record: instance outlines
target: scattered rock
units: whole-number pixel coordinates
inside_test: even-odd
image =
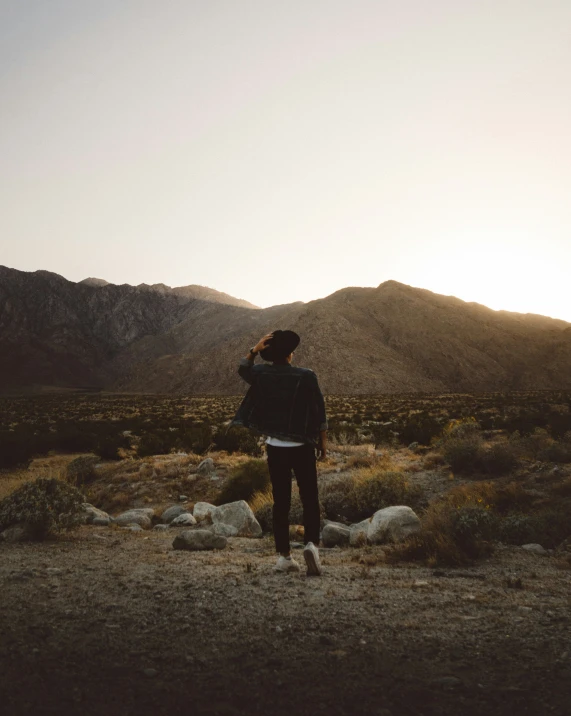
[[[548,553],[543,546],[539,544],[535,543],[529,543],[531,544],[522,545],[522,549],[537,555],[544,555]]]
[[[195,551],[221,549],[227,546],[227,539],[223,536],[214,534],[211,530],[187,530],[182,532],[176,536],[173,542],[173,548],[176,550],[184,550]]]
[[[421,525],[420,520],[414,511],[409,506],[392,506],[377,511],[373,516],[369,525],[367,533],[367,540],[372,544],[382,544],[388,542],[397,542],[405,539],[421,530]]]
[[[32,534],[27,525],[23,524],[24,525],[15,525],[6,529],[0,533],[0,540],[11,543],[23,542],[32,539]]]
[[[151,510],[151,516],[145,508],[138,508],[129,510],[119,515],[115,519],[115,523],[120,526],[127,526],[135,524],[139,525],[142,529],[150,529],[152,525],[151,517],[155,510]]]
[[[188,509],[180,505],[175,505],[167,508],[161,515],[161,519],[164,524],[169,524],[176,518],[183,514],[188,513]]]
[[[454,688],[459,686],[463,683],[459,678],[452,676],[445,676],[437,678],[431,680],[430,684],[434,686],[438,686],[444,688]]]
[[[133,532],[139,532],[144,531],[144,528],[140,525],[136,523],[132,524],[130,524],[122,527],[122,529]]]
[[[184,495],[179,495],[178,500],[181,502],[186,502],[188,500],[188,496]]]
[[[153,527],[153,531],[164,531],[168,530],[168,525],[164,524],[158,524]]]
[[[416,450],[419,446],[419,443],[415,441],[408,445],[408,449],[412,451]]]
[[[262,537],[262,529],[250,507],[244,500],[240,500],[217,507],[211,514],[213,524],[224,524],[234,526],[237,530],[237,536],[248,537]]]
[[[238,535],[238,529],[234,526],[229,524],[221,523],[216,523],[209,528],[214,534],[221,535],[225,537],[234,537]]]
[[[351,525],[349,533],[349,544],[355,547],[364,546],[367,542],[368,529],[371,521],[369,518],[358,523]]]
[[[84,503],[83,507],[85,515],[85,524],[90,524],[98,526],[110,526],[112,519],[109,514],[99,509],[88,503]]]
[[[322,542],[325,547],[344,546],[349,544],[350,532],[350,528],[347,526],[340,523],[330,522],[324,526],[322,533]]]
[[[152,668],[147,668],[143,670],[143,674],[148,678],[153,678],[157,676],[158,672],[156,669]]]
[[[206,476],[210,475],[214,472],[215,468],[214,462],[212,458],[206,458],[199,464],[196,471],[198,475]]]
[[[196,520],[191,513],[187,512],[181,514],[170,522],[170,527],[185,526],[192,526],[197,524]]]
[[[193,514],[194,518],[199,522],[205,521],[211,524],[212,520],[212,513],[217,509],[216,506],[206,502],[198,502],[194,505]]]

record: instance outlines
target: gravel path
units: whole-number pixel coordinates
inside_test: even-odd
[[[84,527],[72,535],[45,544],[0,544],[1,609],[0,614],[0,702],[4,716],[27,714],[95,714],[116,715],[169,714],[271,715],[360,714],[407,716],[523,714],[569,716],[571,709],[571,571],[558,568],[556,557],[541,557],[516,548],[499,549],[493,558],[470,569],[437,571],[422,567],[385,565],[381,548],[322,551],[324,575],[320,578],[272,573],[273,551],[270,540],[234,539],[224,552],[193,553],[172,551],[173,529],[166,533],[128,533],[121,530]]]

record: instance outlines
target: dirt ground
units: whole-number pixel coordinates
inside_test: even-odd
[[[380,548],[322,550],[323,577],[273,574],[273,546],[269,539],[231,539],[224,552],[180,552],[172,550],[174,531],[137,533],[85,526],[73,533],[44,544],[0,544],[0,581],[2,588],[0,619],[0,710],[4,716],[27,714],[122,714],[276,715],[353,714],[408,716],[523,714],[569,716],[571,709],[571,571],[559,568],[556,556],[538,556],[514,547],[498,549],[493,557],[473,568],[434,570],[424,567],[386,565]]]

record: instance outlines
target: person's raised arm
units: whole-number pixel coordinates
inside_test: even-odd
[[[255,358],[259,352],[265,348],[273,335],[272,332],[263,337],[254,347],[250,349],[245,357],[240,360],[238,371],[239,375],[249,384],[252,384],[253,379],[252,370]]]

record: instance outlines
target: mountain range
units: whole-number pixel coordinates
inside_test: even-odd
[[[286,304],[263,309],[215,290],[195,285],[173,288],[163,285],[115,285],[94,277],[75,283],[48,271],[24,272],[0,266],[0,393],[36,392],[48,388],[87,388],[123,392],[187,394],[238,394],[245,389],[236,371],[238,360],[261,336],[273,330],[289,328],[299,333],[302,339],[294,363],[314,369],[326,394],[368,394],[422,392],[473,392],[571,388],[571,324],[542,316],[498,311],[389,280],[374,288],[347,287],[319,300]]]

